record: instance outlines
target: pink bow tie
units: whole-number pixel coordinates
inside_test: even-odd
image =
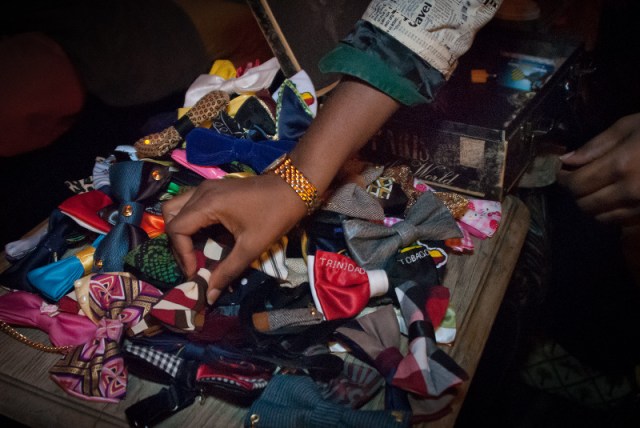
[[[96,355],[104,355],[106,348],[106,342],[108,341],[119,342],[123,331],[123,324],[118,320],[113,320],[102,318],[99,322],[95,335],[94,340],[86,345],[83,350],[83,357],[89,359]]]
[[[126,393],[128,375],[120,349],[121,334],[126,330],[126,335],[133,335],[145,326],[148,313],[152,305],[159,300],[162,294],[159,290],[147,283],[127,274],[106,273],[90,275],[88,287],[89,310],[91,314],[88,318],[98,320],[93,337],[83,345],[77,346],[69,352],[50,369],[51,378],[70,395],[94,401],[107,402],[117,402],[124,398]]]

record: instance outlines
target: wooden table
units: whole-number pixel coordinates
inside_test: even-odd
[[[509,195],[503,203],[503,218],[498,232],[490,240],[475,240],[476,248],[472,255],[450,255],[444,283],[451,291],[451,302],[456,312],[458,331],[455,346],[445,349],[473,378],[494,320],[516,263],[528,229],[529,213],[525,205],[515,197]],[[31,427],[67,427],[72,424],[79,427],[91,426],[96,427],[128,426],[124,411],[130,405],[159,391],[163,386],[130,376],[126,399],[117,404],[95,403],[72,397],[63,392],[49,377],[48,370],[60,356],[35,350],[4,334],[0,334],[0,413]],[[228,427],[241,426],[246,410],[212,398],[207,398],[201,405],[197,402],[162,423],[161,427]],[[471,381],[464,383],[449,415],[435,422],[428,423],[428,427],[453,427]],[[48,343],[47,334],[35,329],[21,328],[19,330],[32,339]],[[380,408],[383,396],[379,394],[365,408]],[[8,266],[2,256],[0,271]]]

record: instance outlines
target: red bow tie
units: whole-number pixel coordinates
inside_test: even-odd
[[[315,304],[327,320],[350,318],[355,316],[362,311],[371,297],[385,294],[388,289],[388,282],[386,274],[383,270],[365,270],[349,257],[335,253],[318,250],[315,255],[309,255],[310,283]]]

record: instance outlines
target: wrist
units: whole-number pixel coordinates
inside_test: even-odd
[[[286,182],[289,186],[297,195],[305,205],[307,210],[307,214],[311,214],[320,206],[320,199],[318,191],[316,187],[293,163],[292,159],[286,153],[276,160],[263,171],[263,174],[269,174],[277,176]]]

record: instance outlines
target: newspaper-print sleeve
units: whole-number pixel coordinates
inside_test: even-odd
[[[373,0],[350,34],[320,61],[320,69],[324,72],[342,73],[360,78],[406,105],[432,102],[437,89],[447,80],[455,69],[459,57],[469,49],[477,32],[491,19],[503,0]]]

